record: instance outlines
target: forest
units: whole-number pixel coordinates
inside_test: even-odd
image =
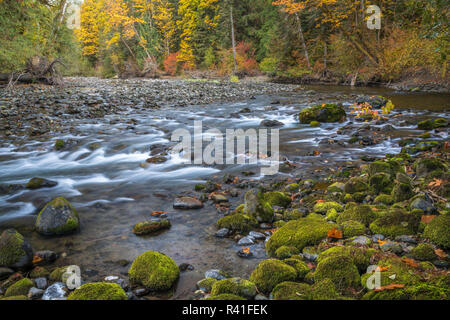
[[[31,57],[44,56],[50,61],[59,58],[65,65],[60,68],[64,75],[97,76],[107,78],[115,77],[198,76],[202,77],[251,76],[265,75],[290,79],[300,78],[346,82],[358,80],[366,84],[396,82],[413,77],[423,81],[448,82],[447,65],[449,49],[449,36],[448,32],[449,4],[444,0],[379,0],[370,2],[363,0],[163,0],[88,0],[82,1],[58,0],[0,0],[0,25],[2,29],[0,53],[0,72],[8,73],[22,70]],[[371,15],[366,12],[369,5],[377,5],[381,10],[381,29],[368,29],[367,22]]]

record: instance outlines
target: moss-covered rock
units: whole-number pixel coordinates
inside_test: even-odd
[[[60,267],[56,268],[50,273],[49,278],[51,281],[56,282],[66,282],[69,276],[69,274],[67,271],[68,266],[62,266],[64,267]]]
[[[420,244],[412,250],[411,250],[410,254],[414,259],[422,261],[431,261],[437,258],[437,256],[432,245],[425,243],[421,243],[423,244]]]
[[[55,145],[54,146],[56,150],[61,150],[65,148],[66,146],[66,144],[64,140],[60,139],[59,139],[55,141]]]
[[[344,238],[350,238],[356,236],[365,234],[366,230],[366,226],[361,223],[357,221],[352,220],[348,220],[343,222],[340,226],[342,230]]]
[[[269,202],[265,200],[263,195],[255,190],[250,190],[245,194],[244,213],[247,215],[255,218],[259,222],[272,222],[273,220],[274,214],[272,206]],[[277,198],[275,195],[274,199]]]
[[[320,202],[314,205],[313,210],[314,212],[322,214],[326,214],[328,210],[333,209],[334,209],[338,212],[342,212],[343,211],[343,207],[339,203],[332,201],[328,202]]]
[[[372,223],[370,225],[370,230],[376,234],[381,234],[393,238],[397,236],[404,235],[409,235],[414,234],[417,232],[420,220],[418,216],[412,214],[402,209],[395,208],[383,213],[383,214]]]
[[[286,259],[291,257],[291,256],[296,254],[300,252],[299,251],[296,247],[290,246],[280,246],[275,252],[275,257],[282,260],[282,259]]]
[[[327,257],[320,260],[314,273],[314,279],[315,283],[319,282],[323,280],[328,279],[332,281],[336,286],[339,291],[344,291],[350,288],[356,288],[360,283],[360,277],[357,266],[353,262],[352,258],[344,255],[331,255]]]
[[[366,271],[366,269],[370,263],[370,259],[375,252],[375,249],[366,249],[357,247],[349,246],[336,246],[328,249],[320,253],[317,259],[318,263],[319,262],[331,256],[345,256],[351,258],[353,263],[355,264],[360,272]]]
[[[391,196],[393,197],[394,202],[401,202],[409,199],[413,197],[414,195],[413,189],[411,185],[406,183],[397,183],[392,190]]]
[[[377,212],[373,211],[371,207],[367,205],[354,205],[349,207],[342,213],[341,213],[337,219],[337,224],[341,224],[346,221],[350,220],[359,222],[366,226],[367,226],[378,217]]]
[[[277,191],[271,191],[273,192],[268,192],[264,193],[263,198],[263,200],[267,202],[272,206],[287,207],[291,202],[291,198],[285,193],[284,193]]]
[[[299,281],[303,280],[306,275],[310,272],[310,270],[308,266],[303,260],[293,257],[284,260],[282,261],[286,264],[293,267],[296,270],[297,274],[297,280]]]
[[[283,215],[283,219],[288,221],[293,220],[297,220],[305,216],[305,212],[302,211],[298,209],[287,209],[289,210],[285,210]]]
[[[20,296],[14,296],[1,298],[1,297],[0,295],[0,300],[6,301],[27,300],[28,300],[27,296],[23,295],[18,295]]]
[[[137,235],[147,235],[152,234],[165,229],[170,229],[171,225],[170,221],[166,219],[161,219],[163,220],[153,221],[155,220],[141,222],[137,224],[133,227],[132,232]]]
[[[221,295],[211,296],[205,299],[206,300],[219,300],[226,301],[243,300],[247,300],[241,297],[233,294],[219,294]]]
[[[318,243],[323,239],[327,237],[329,230],[336,226],[335,224],[329,223],[320,218],[315,218],[308,216],[308,217],[293,221],[288,222],[274,233],[266,243],[266,249],[269,255],[273,256],[278,248],[285,246],[295,246],[300,252],[305,246],[314,245]]]
[[[324,122],[338,122],[342,120],[342,119],[346,117],[346,113],[342,105],[330,104],[321,104],[323,105],[318,105],[308,108],[302,110],[299,114],[299,122],[305,124],[309,124],[313,121]]]
[[[27,182],[26,187],[28,189],[33,189],[31,190],[42,188],[49,188],[57,185],[57,182],[45,179],[44,178],[34,177]]]
[[[128,273],[131,282],[134,284],[142,285],[151,290],[156,291],[162,291],[170,289],[178,279],[180,271],[176,263],[169,257],[161,253],[152,251],[147,251],[136,258],[133,263]]]
[[[8,288],[5,293],[5,297],[18,296],[23,295],[27,296],[28,292],[34,285],[33,281],[27,278],[25,278],[16,282],[10,286]]]
[[[336,182],[327,187],[327,191],[330,193],[334,192],[338,192],[340,193],[344,192],[345,184],[341,182]]]
[[[71,233],[75,231],[79,228],[80,222],[79,215],[73,206],[63,197],[59,197],[46,204],[37,217],[35,225],[37,231],[44,235],[61,235]]]
[[[311,286],[307,284],[303,283],[299,283],[288,281],[286,281],[279,284],[274,288],[272,292],[272,296],[274,300],[310,300],[313,292]]]
[[[313,285],[312,290],[312,297],[311,295],[312,300],[339,300],[342,298],[336,288],[336,287],[332,281],[332,280],[328,279],[324,279],[324,280],[318,282]]]
[[[238,232],[245,233],[250,231],[258,226],[258,221],[254,217],[243,214],[231,214],[233,215],[226,216],[222,218],[217,221],[217,229],[226,228],[230,230]]]
[[[28,241],[19,233],[13,229],[6,229],[0,236],[0,266],[16,269],[21,269],[30,266],[33,258],[33,251]]]
[[[420,158],[414,162],[413,167],[418,177],[424,177],[433,172],[434,171],[438,170],[447,171],[448,169],[446,165],[438,159],[434,158]]]
[[[449,213],[444,215],[440,215],[433,219],[425,228],[424,233],[424,237],[428,239],[437,245],[445,249],[450,249],[450,217]]]
[[[271,292],[276,285],[282,282],[287,281],[294,281],[297,277],[297,271],[292,267],[278,260],[273,259],[269,259],[261,262],[252,273],[250,276],[250,281],[254,283],[257,287],[259,291],[267,294]]]
[[[368,190],[368,186],[365,180],[365,179],[358,177],[354,177],[350,179],[349,179],[345,185],[344,188],[345,193],[352,194],[359,192],[364,192]]]
[[[311,121],[310,124],[311,127],[320,127],[320,122],[316,121]]]
[[[374,204],[379,204],[392,205],[394,202],[394,200],[392,196],[387,194],[379,194],[374,200]]]
[[[239,278],[230,278],[215,282],[212,286],[211,295],[215,296],[223,294],[232,294],[240,296],[247,299],[252,299],[257,295],[257,290],[255,284],[250,281]]]
[[[339,214],[334,208],[327,210],[326,217],[328,221],[331,221],[336,222],[337,218],[338,218]]]
[[[377,194],[382,193],[391,193],[393,188],[391,175],[383,172],[382,172],[372,175],[369,179],[369,185],[372,190]]]
[[[418,129],[423,130],[429,131],[435,129],[435,128],[446,127],[448,124],[446,119],[442,118],[437,118],[435,119],[429,119],[422,121],[418,123]]]
[[[211,292],[212,288],[212,287],[218,280],[214,278],[206,278],[197,282],[197,288],[206,292]]]
[[[46,268],[40,266],[36,266],[30,273],[29,276],[32,278],[36,278],[45,277],[49,276],[50,273],[49,272]]]
[[[83,285],[75,290],[68,296],[67,300],[129,300],[125,292],[119,284],[113,283],[88,283]]]

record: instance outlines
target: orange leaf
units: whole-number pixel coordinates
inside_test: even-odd
[[[32,263],[35,264],[36,264],[43,261],[43,259],[39,256],[35,255],[33,258]]]
[[[448,257],[448,253],[447,255],[442,249],[437,249],[436,248],[435,253],[438,257],[443,259]]]
[[[166,214],[169,212],[161,211],[155,211],[151,213],[152,216]]]
[[[331,238],[338,239],[342,239],[343,237],[342,231],[336,228],[332,228],[332,229],[328,231],[328,237]]]
[[[249,252],[250,254],[250,249],[247,247],[241,247],[242,251],[243,252],[248,254]]]
[[[376,292],[378,292],[386,290],[391,290],[403,288],[406,286],[403,284],[389,284],[391,285],[384,286],[374,290]]]
[[[415,268],[419,267],[419,265],[414,261],[416,260],[409,258],[405,257],[404,256],[402,260],[408,265]]]
[[[390,241],[386,241],[378,240],[378,244],[381,246]]]
[[[423,215],[421,218],[421,222],[423,222],[424,224],[428,224],[437,216],[435,215]]]

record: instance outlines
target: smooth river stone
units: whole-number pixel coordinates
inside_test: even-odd
[[[190,197],[179,197],[181,198],[176,198],[174,203],[173,206],[175,209],[184,209],[182,210],[198,209],[203,208],[203,203],[200,201],[194,198]]]

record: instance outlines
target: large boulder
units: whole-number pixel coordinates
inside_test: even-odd
[[[249,190],[245,195],[244,213],[249,216],[256,218],[258,222],[272,222],[274,213],[273,210],[272,205],[266,200],[264,196],[259,193],[255,190]],[[271,199],[276,197],[267,197]]]
[[[79,215],[73,206],[63,197],[59,197],[46,204],[46,205],[38,215],[35,225],[37,231],[41,234],[49,236],[52,235],[62,235],[71,233],[75,231],[79,228],[80,222]]]
[[[299,113],[299,117],[300,123],[305,124],[309,124],[313,121],[324,122],[328,123],[333,122],[338,122],[346,117],[346,113],[342,105],[332,104],[323,104],[321,105],[317,105],[303,110]]]
[[[171,258],[161,253],[152,251],[147,251],[136,258],[133,263],[129,271],[129,279],[133,284],[142,285],[147,288],[154,291],[164,291],[170,289],[174,284],[178,278],[180,273],[178,266]]]
[[[33,257],[33,251],[28,241],[19,233],[13,229],[6,229],[0,236],[0,266],[16,269],[22,269],[27,267],[31,265]]]
[[[252,299],[256,296],[257,292],[256,286],[251,281],[239,278],[231,278],[225,279],[215,282],[212,286],[211,293],[212,296],[223,294],[234,294],[243,297],[247,299]]]
[[[5,293],[5,297],[18,296],[23,295],[27,295],[29,291],[34,285],[33,281],[27,278],[25,278],[16,282],[9,287],[8,288]]]
[[[419,217],[404,210],[399,208],[394,208],[384,213],[378,218],[370,224],[370,230],[375,234],[382,234],[382,235],[394,238],[394,237],[402,235],[411,235],[416,233],[420,222]]]
[[[317,282],[327,279],[331,280],[336,285],[337,289],[341,291],[345,291],[350,288],[355,288],[359,286],[360,282],[360,277],[357,266],[356,266],[351,257],[344,255],[331,255],[320,260],[314,273],[314,281]]]
[[[129,300],[125,292],[119,284],[113,283],[88,283],[83,285],[75,290],[68,296],[67,300]]]
[[[445,249],[450,249],[450,214],[440,215],[433,219],[425,228],[424,233],[424,237],[428,239],[437,245]]]
[[[293,281],[297,278],[297,274],[296,270],[292,267],[278,260],[273,259],[269,259],[261,262],[252,273],[250,276],[250,281],[254,283],[260,292],[266,293],[270,293],[277,284],[287,281]]]

